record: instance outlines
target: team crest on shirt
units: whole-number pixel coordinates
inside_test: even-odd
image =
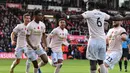
[[[33,30],[34,34],[41,34],[41,29],[40,28],[42,27],[39,26],[37,27],[35,29],[35,26]]]
[[[65,33],[60,33],[59,36],[61,39],[65,39],[66,37],[65,38]]]
[[[21,28],[21,35],[25,36],[26,32],[25,28]]]

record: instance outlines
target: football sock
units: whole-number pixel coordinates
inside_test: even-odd
[[[119,61],[119,66],[121,72],[122,69],[122,61]]]
[[[26,62],[26,73],[29,73],[30,66],[31,62],[32,61],[28,60]]]

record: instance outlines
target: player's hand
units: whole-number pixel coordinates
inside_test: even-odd
[[[45,51],[49,51],[48,47],[44,47]]]
[[[38,48],[36,47],[32,47],[32,49],[36,50]]]
[[[47,55],[50,56],[52,56],[50,55],[54,52],[51,50],[52,49],[48,47]]]
[[[11,42],[12,46],[16,45],[16,43],[17,42],[13,41]]]
[[[39,46],[33,46],[32,48],[35,50],[39,49]]]

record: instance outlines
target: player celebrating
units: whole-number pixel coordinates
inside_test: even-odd
[[[21,60],[22,53],[26,53],[27,50],[26,45],[27,45],[26,40],[26,29],[27,31],[26,27],[27,25],[30,21],[30,15],[27,13],[23,15],[23,17],[24,23],[20,24],[19,24],[14,28],[12,33],[11,34],[11,43],[12,45],[16,45],[15,52],[15,56],[16,58],[13,62],[11,66],[10,73],[14,73],[14,69],[20,62],[20,58]],[[14,39],[16,34],[17,36],[17,45]],[[29,64],[31,63],[27,62],[28,65],[26,66],[31,66]],[[26,69],[26,73],[28,73],[28,69]]]
[[[44,65],[46,65],[48,61],[48,60],[45,50],[48,50],[46,42],[45,28],[45,24],[42,22],[41,21],[43,17],[42,18],[42,14],[40,10],[35,10],[33,14],[34,18],[33,19],[27,26],[27,33],[26,37],[28,50],[27,49],[27,54],[28,58],[32,61],[34,68],[34,73],[37,73],[39,67],[38,66],[37,58],[36,55],[37,55],[41,58],[42,62],[42,66],[44,62]],[[45,51],[44,49],[42,48],[41,43],[42,41],[42,46],[44,43]],[[39,65],[40,67],[41,63],[41,61]]]
[[[119,25],[122,24],[122,21],[113,21],[113,25],[114,27],[110,29],[109,30],[107,34],[107,44],[109,45],[107,50],[107,54],[106,58],[104,62],[107,69],[107,72],[105,73],[108,73],[108,67],[112,69],[117,62],[118,64],[118,62],[120,59],[122,55],[122,41],[125,41],[127,37],[126,32],[126,30]],[[117,16],[121,17],[122,16],[118,14]]]
[[[103,63],[103,60],[105,60],[106,54],[106,37],[104,31],[104,21],[107,20],[121,20],[130,19],[130,17],[124,17],[126,18],[118,17],[113,17],[105,13],[100,11],[99,9],[100,5],[99,3],[91,2],[89,2],[88,5],[88,11],[85,12],[80,15],[72,15],[68,16],[65,14],[63,12],[61,16],[72,19],[86,19],[87,21],[88,26],[89,30],[89,34],[90,38],[89,37],[88,45],[87,49],[86,56],[90,61],[91,73],[96,73],[96,64],[98,63],[100,67],[100,71],[101,73],[105,73],[106,71],[105,67]]]
[[[69,45],[66,39],[67,39],[68,32],[66,28],[65,30],[66,23],[64,19],[62,17],[60,20],[59,18],[58,24],[59,22],[59,27],[56,28],[52,30],[52,32],[48,35],[48,39],[51,39],[49,45],[50,49],[51,47],[52,53],[51,52],[52,59],[52,63],[53,61],[52,66],[56,67],[54,73],[59,73],[61,66],[62,68],[63,54],[61,46],[62,48],[62,44],[65,44],[67,47]]]

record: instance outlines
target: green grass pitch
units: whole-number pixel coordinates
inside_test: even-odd
[[[65,60],[64,63],[64,65],[63,65],[61,70],[60,73],[90,73],[89,68],[90,70],[89,66],[90,68],[89,63],[89,61],[87,60]],[[13,61],[13,59],[0,59],[0,73],[9,73],[10,66]],[[25,73],[25,64],[26,60],[21,60],[21,63],[15,68],[14,73]],[[129,60],[128,67],[128,72],[124,72],[124,65],[123,68],[122,72],[119,71],[119,69],[118,64],[116,64],[113,70],[109,70],[109,73],[126,73],[130,73],[130,62]],[[54,73],[53,70],[54,72],[54,67],[53,67],[48,64],[46,66],[42,67],[41,66],[42,73]],[[30,73],[33,73],[33,68],[31,63]]]

